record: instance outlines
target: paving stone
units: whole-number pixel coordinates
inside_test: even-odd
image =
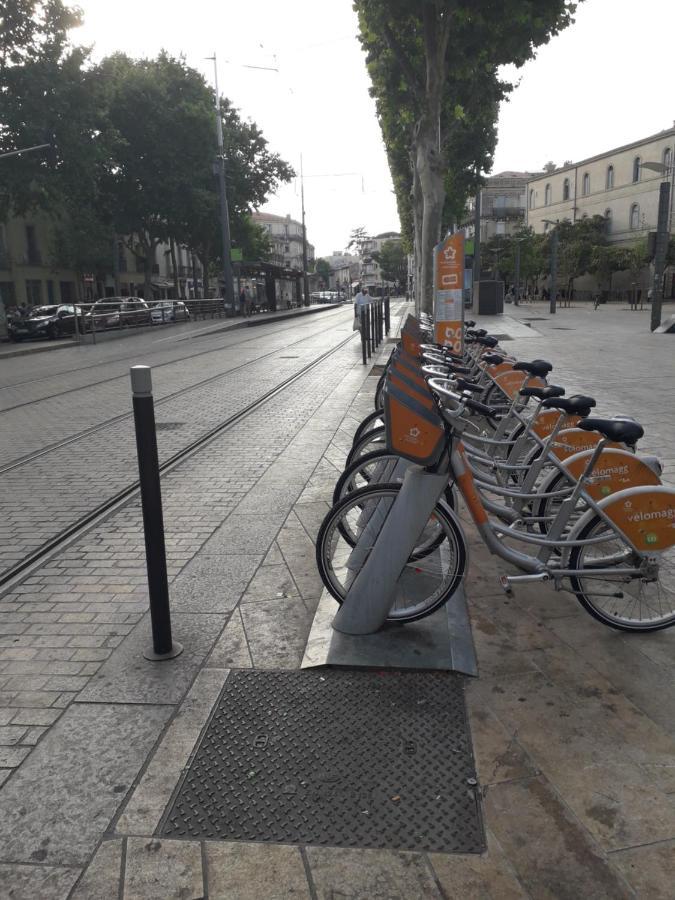
[[[68,900],[106,900],[118,897],[120,888],[123,841],[119,839],[103,841],[71,896]]]
[[[281,599],[266,603],[255,602],[242,604],[240,610],[253,665],[257,668],[298,668],[301,662],[308,634],[311,627],[311,615],[306,609],[300,598],[293,599]]]
[[[308,847],[306,852],[317,898],[321,900],[333,900],[337,898],[367,898],[371,900],[427,900],[442,897],[434,880],[432,871],[425,855],[405,852]]]
[[[467,696],[470,713],[470,722],[479,781],[483,787],[502,781],[507,781],[539,774],[536,767],[518,742],[517,736],[509,733],[490,710],[481,705],[480,694],[476,701],[470,684],[467,691]]]
[[[13,768],[19,766],[23,761],[30,751],[31,747],[13,746],[0,746],[0,768]]]
[[[0,745],[13,745],[19,743],[25,732],[26,728],[14,725],[16,726],[0,726]]]
[[[234,555],[222,553],[215,556],[201,555],[187,566],[173,582],[170,587],[171,608],[177,612],[221,613],[229,613],[238,602],[261,562],[263,555]]]
[[[40,726],[48,726],[54,723],[64,712],[60,709],[51,709],[30,708],[26,709],[13,709],[8,711],[13,714],[12,723],[16,725],[22,725],[29,726],[33,725]]]
[[[247,603],[287,598],[292,597],[299,598],[299,593],[288,568],[285,563],[271,565],[259,568],[251,580],[242,598],[242,603]]]
[[[308,900],[311,896],[300,851],[298,847],[251,843],[206,842],[205,847],[207,878],[210,900],[229,900],[233,898],[240,900],[285,900],[290,897],[300,900]]]
[[[118,821],[116,831],[122,834],[153,834],[186,766],[195,745],[227,678],[228,670],[209,668],[201,671],[162,740]]]
[[[146,660],[143,656],[143,650],[152,645],[149,616],[145,617],[110,658],[91,679],[88,686],[78,696],[79,702],[136,703],[148,704],[167,703],[177,703],[181,701],[224,626],[226,621],[224,616],[206,615],[191,615],[180,613],[171,616],[173,637],[184,646],[183,654],[173,659],[160,662]]]
[[[486,793],[485,804],[487,821],[529,896],[545,898],[583,898],[590,900],[629,898],[632,893],[614,867],[605,859],[544,778],[540,777],[496,784]]]
[[[247,642],[246,635],[241,617],[240,609],[235,609],[222,634],[218,640],[208,660],[208,665],[218,668],[251,668],[253,665]]]
[[[151,838],[128,838],[127,845],[124,896],[125,900],[203,900],[205,892],[202,870],[201,847],[199,843],[191,842],[159,840]]]
[[[488,850],[486,854],[469,856],[440,854],[430,854],[429,859],[442,889],[449,898],[482,898],[490,900],[524,900],[529,896],[524,890],[503,851],[493,834],[488,831]]]
[[[675,870],[675,839],[663,843],[633,848],[612,853],[610,857],[611,863],[621,872],[635,892],[636,896],[657,900],[670,900],[673,896],[673,874]]]
[[[245,554],[253,552],[266,552],[276,537],[285,516],[263,508],[258,514],[250,514],[242,515],[236,510],[218,530],[212,536],[203,548],[204,553],[210,555],[216,555],[220,553],[235,554]]]
[[[96,844],[107,827],[169,717],[170,711],[167,707],[86,705],[79,704],[71,707],[32,752],[31,756],[0,792],[0,853],[5,861],[62,865],[82,865],[86,863]],[[29,801],[36,784],[40,784],[40,803]]]
[[[81,871],[76,868],[56,867],[48,866],[6,865],[0,864],[0,897],[10,900],[54,900],[66,900],[69,896],[72,887]]]

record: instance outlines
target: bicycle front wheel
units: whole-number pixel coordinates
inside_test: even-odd
[[[657,561],[649,565],[639,554],[635,553],[619,532],[598,516],[593,516],[577,537],[584,539],[606,536],[606,540],[598,543],[574,547],[570,555],[570,568],[581,570],[580,574],[570,578],[572,588],[581,604],[594,618],[615,629],[633,632],[646,632],[664,629],[675,624],[675,547],[671,547],[658,554]],[[599,568],[614,568],[617,574],[607,575],[593,574]],[[635,574],[634,569],[641,569],[640,574]]]
[[[459,526],[445,505],[439,501],[418,537],[415,547],[407,560],[401,562],[401,570],[397,580],[388,621],[401,623],[414,621],[429,615],[446,603],[458,588],[465,573],[467,558],[465,539]],[[367,561],[382,527],[401,488],[399,484],[369,486],[352,492],[332,508],[321,525],[316,544],[317,565],[325,587],[339,603],[343,602],[352,583]]]

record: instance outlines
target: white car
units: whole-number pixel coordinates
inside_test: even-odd
[[[168,322],[183,321],[188,321],[190,318],[190,313],[185,303],[178,301],[163,301],[155,304],[151,309],[151,320],[152,324],[160,324]]]

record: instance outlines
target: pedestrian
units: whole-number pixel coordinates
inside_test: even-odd
[[[360,288],[354,299],[354,307],[355,317],[353,325],[353,330],[359,330],[360,324],[362,320],[363,312],[370,302],[370,299],[367,286],[362,288]]]
[[[240,291],[239,298],[240,311],[240,315],[245,316],[246,312],[246,292],[243,286]]]
[[[250,317],[252,314],[252,299],[250,291],[247,286],[245,289],[245,313],[246,317]]]

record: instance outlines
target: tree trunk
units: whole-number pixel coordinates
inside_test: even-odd
[[[415,311],[418,316],[420,309],[420,290],[422,247],[423,198],[414,157],[411,162],[413,174],[412,201],[413,210],[414,244],[413,250],[414,256],[414,286]]]
[[[205,299],[210,298],[210,291],[208,274],[209,268],[209,256],[205,251],[199,254],[199,259],[202,266],[202,273],[203,295]]]
[[[173,275],[175,298],[177,300],[181,298],[176,255],[175,242],[173,236],[170,239],[170,251]]]
[[[442,214],[445,197],[442,163],[438,149],[437,116],[432,110],[420,122],[415,142],[416,146],[416,166],[422,199],[422,216],[419,255],[420,276],[419,293],[419,310],[433,315],[433,250],[440,238]]]

